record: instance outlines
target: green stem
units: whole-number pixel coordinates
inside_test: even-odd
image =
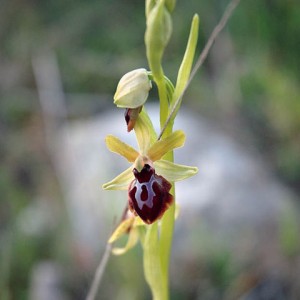
[[[165,214],[161,221],[160,238],[159,242],[160,244],[161,269],[162,271],[162,283],[165,288],[166,292],[164,299],[169,299],[169,268],[171,253],[173,234],[174,229],[175,213],[175,187],[174,182],[171,182],[172,186],[171,191],[170,191],[174,198],[174,202]],[[169,161],[174,162],[173,150],[165,155],[164,159]],[[172,133],[172,126],[168,126],[168,130],[165,132],[166,136]]]
[[[158,239],[158,227],[156,222],[148,228],[145,240],[144,255],[144,267],[146,279],[149,284],[152,291],[153,299],[158,300],[169,300],[169,266],[174,224],[175,207],[174,203],[165,214],[161,221],[160,235]],[[166,81],[161,63],[161,59],[169,36],[171,32],[171,23],[168,12],[166,13],[164,6],[164,0],[162,0],[157,3],[156,11],[153,7],[153,13],[149,14],[151,1],[147,1],[147,29],[145,35],[145,39],[148,61],[152,76],[157,86],[158,90],[160,106],[160,126],[162,130],[169,116],[169,108],[173,95],[173,91],[174,87],[170,81]],[[165,155],[164,159],[173,162],[173,153],[171,152]],[[165,137],[173,132],[171,122],[165,132]],[[175,200],[174,185],[172,182],[172,188],[171,192]],[[155,227],[157,238],[154,234]],[[172,91],[170,94],[170,87]]]
[[[171,134],[173,130],[174,117],[168,120],[168,117],[171,111],[170,103],[172,106],[175,100],[181,92],[188,80],[197,43],[199,18],[195,15],[192,22],[191,30],[186,51],[181,65],[179,71],[175,89],[172,94],[172,98],[169,104],[165,94],[165,83],[163,79],[157,83],[160,97],[160,125],[162,134],[158,138],[165,137]],[[168,299],[169,297],[168,293],[169,277],[169,266],[171,253],[175,216],[175,189],[174,182],[171,182],[172,186],[171,193],[174,198],[174,203],[167,211],[162,219],[161,224],[160,241],[159,239],[160,246],[162,281],[164,287],[167,292],[164,299]],[[174,163],[173,151],[168,153],[164,157],[164,159]],[[179,103],[177,110],[178,111],[180,105]]]
[[[161,274],[163,295],[162,299],[169,300],[169,267],[173,235],[175,215],[175,202],[167,211],[161,221],[160,236],[159,242],[160,256]],[[163,76],[160,81],[156,81],[158,88],[160,103],[160,125],[162,129],[168,117],[169,113],[169,106],[168,97],[166,91],[166,82]],[[168,153],[164,157],[164,159],[174,163],[173,151]],[[164,136],[169,136],[172,132],[172,125],[173,124],[169,123],[165,132]],[[175,189],[173,181],[172,186],[171,193],[175,200]]]
[[[161,221],[160,234],[158,239],[158,229],[157,222],[149,226],[145,239],[144,256],[144,267],[146,279],[152,291],[153,299],[158,300],[169,300],[169,267],[173,233],[174,226],[175,204],[173,204],[167,211]],[[155,77],[151,74],[158,88],[160,107],[160,124],[162,129],[169,115],[169,104],[170,94],[167,89],[171,89],[171,94],[173,94],[174,88],[171,82],[165,78],[162,68],[159,75]],[[165,137],[172,133],[172,124],[169,123],[165,132]],[[173,162],[173,152],[169,152],[164,157],[164,159]],[[174,183],[172,182],[172,186],[171,193],[175,200],[175,192]]]
[[[159,75],[154,77],[154,80],[158,88],[159,99],[160,105],[160,123],[162,127],[165,123],[168,117],[169,111],[169,107],[167,90],[164,73],[162,67],[160,69],[160,73]]]

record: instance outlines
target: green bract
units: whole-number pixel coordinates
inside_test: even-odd
[[[146,101],[148,97],[149,91],[152,87],[151,82],[149,79],[147,69],[141,68],[129,72],[124,75],[120,80],[114,97],[114,102],[118,107],[123,108],[136,108],[142,106]]]

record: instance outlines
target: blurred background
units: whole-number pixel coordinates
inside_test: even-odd
[[[114,107],[112,97],[119,79],[125,73],[133,69],[147,66],[143,36],[145,30],[144,1],[133,0],[45,1],[1,0],[0,5],[0,290],[0,299],[57,299],[85,299],[96,267],[104,251],[106,241],[125,205],[126,193],[102,192],[101,185],[127,167],[124,161],[107,151],[103,139],[106,134],[113,133],[134,143],[134,136],[126,135],[122,112]],[[226,28],[218,38],[204,65],[194,80],[184,99],[185,110],[180,114],[179,127],[187,132],[187,146],[178,152],[179,162],[199,166],[199,175],[187,182],[178,184],[178,196],[182,209],[176,225],[173,255],[171,263],[171,299],[300,299],[299,201],[300,191],[300,6],[297,0],[242,0]],[[200,17],[200,35],[197,53],[199,54],[229,1],[178,1],[173,16],[173,34],[165,55],[164,65],[166,73],[174,83],[185,47],[193,14],[198,13]],[[139,246],[123,256],[110,259],[99,290],[99,299],[152,299],[143,277],[141,250]],[[155,103],[155,89],[151,101]]]

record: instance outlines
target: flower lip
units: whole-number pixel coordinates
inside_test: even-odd
[[[173,202],[173,196],[169,192],[172,185],[163,177],[159,175],[155,174],[155,169],[151,166],[146,163],[140,172],[134,167],[133,172],[135,178],[129,186],[128,193],[128,199],[129,209],[134,213],[140,217],[145,223],[150,224],[154,222],[158,219],[162,217],[164,213],[167,209]]]

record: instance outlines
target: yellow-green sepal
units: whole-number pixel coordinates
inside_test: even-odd
[[[155,142],[149,149],[147,153],[148,157],[153,161],[156,161],[162,158],[167,152],[171,151],[176,148],[181,147],[184,145],[185,139],[185,135],[183,131],[181,130],[177,130],[172,133],[167,137],[164,139]]]
[[[107,147],[110,151],[118,154],[122,156],[128,160],[130,162],[134,162],[138,156],[139,154],[136,150],[127,144],[123,142],[118,138],[112,135],[107,135],[109,136],[106,136],[105,140]]]
[[[193,176],[198,173],[198,168],[196,167],[189,166],[178,164],[173,163],[165,160],[161,160],[154,162],[155,169],[157,174],[161,175],[169,181],[174,182],[186,179]]]
[[[145,155],[150,146],[154,143],[157,138],[157,136],[152,123],[148,115],[145,110],[145,108],[144,107],[138,118],[134,127],[135,132],[137,141],[139,146],[140,152],[143,155]]]

